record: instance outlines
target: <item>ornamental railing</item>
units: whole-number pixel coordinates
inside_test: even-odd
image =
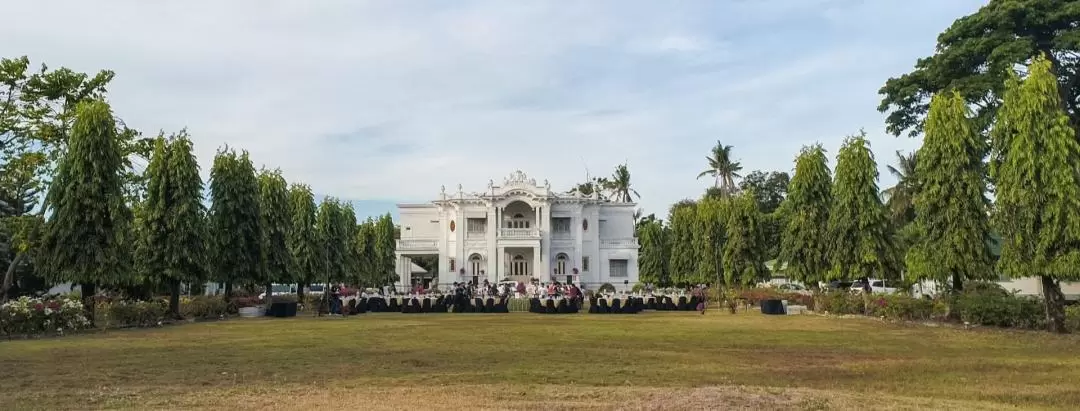
[[[638,244],[636,238],[623,238],[619,239],[600,239],[600,248],[637,248]]]
[[[499,231],[499,238],[518,239],[530,239],[539,238],[540,236],[539,230],[526,228],[501,228]]]
[[[402,240],[397,240],[396,246],[398,250],[423,250],[438,249],[438,240],[434,239],[404,239]]]

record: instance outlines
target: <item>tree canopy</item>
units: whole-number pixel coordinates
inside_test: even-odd
[[[974,110],[974,125],[981,133],[989,130],[1003,95],[1008,72],[1018,65],[1026,65],[1041,53],[1045,53],[1059,84],[1058,93],[1075,127],[1080,117],[1080,25],[1080,2],[1073,0],[992,0],[973,14],[958,19],[938,37],[935,55],[918,60],[912,72],[888,80],[879,92],[883,97],[878,109],[888,114],[886,125],[889,132],[898,136],[906,132],[913,136],[922,133],[931,96],[949,90],[957,91]]]
[[[1047,58],[1038,58],[1028,67],[1028,77],[1022,81],[1012,74],[1006,87],[1003,105],[994,128],[990,171],[995,184],[997,201],[993,220],[994,226],[1001,235],[1001,255],[997,268],[1005,275],[1016,278],[1038,275],[1041,279],[1049,329],[1056,332],[1065,332],[1064,301],[1059,282],[1080,280],[1080,147],[1057,89],[1058,85],[1052,71],[1052,61]]]
[[[829,214],[828,227],[830,241],[829,256],[831,267],[828,279],[848,280],[872,276],[897,277],[900,270],[894,239],[894,231],[881,200],[877,183],[878,174],[877,166],[864,132],[846,139],[839,150],[831,194],[833,199]]]
[[[941,284],[952,280],[954,290],[960,290],[965,279],[990,279],[995,278],[989,246],[989,232],[988,221],[989,201],[986,197],[986,172],[983,160],[988,150],[986,140],[980,136],[969,118],[969,111],[962,97],[956,92],[935,96],[930,107],[923,146],[918,152],[919,161],[915,170],[921,186],[914,199],[916,241],[906,256],[908,273],[911,280],[934,280]]]
[[[776,269],[783,267],[790,278],[812,285],[825,279],[825,274],[830,267],[829,252],[830,237],[828,232],[829,214],[832,201],[832,178],[824,148],[819,143],[812,146],[803,147],[795,162],[795,171],[789,186],[788,194],[782,206],[786,217]]]
[[[260,283],[261,273],[262,232],[260,223],[261,217],[259,205],[259,184],[254,167],[246,151],[239,154],[234,150],[226,148],[218,151],[211,169],[211,195],[212,203],[209,215],[210,235],[214,243],[214,278],[226,283],[226,298],[230,298],[233,283],[238,283],[248,285]]]

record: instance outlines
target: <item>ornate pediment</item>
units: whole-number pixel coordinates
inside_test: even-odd
[[[530,179],[525,173],[520,170],[516,170],[504,179],[504,186],[517,185],[527,185],[535,187],[536,185],[536,179]]]

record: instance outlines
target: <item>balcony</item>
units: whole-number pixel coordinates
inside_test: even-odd
[[[632,248],[639,248],[636,238],[621,238],[619,239],[600,239],[600,248],[605,249]]]
[[[396,249],[399,251],[422,250],[438,250],[438,239],[402,239],[396,241]]]
[[[507,239],[540,239],[540,233],[538,229],[524,228],[499,228],[499,237]]]

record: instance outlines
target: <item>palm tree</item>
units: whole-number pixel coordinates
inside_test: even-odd
[[[705,176],[711,176],[715,178],[714,187],[720,188],[725,195],[729,195],[734,193],[736,189],[734,179],[742,177],[737,173],[742,170],[740,162],[731,161],[731,152],[734,146],[728,145],[724,145],[718,140],[716,145],[711,152],[711,156],[706,157],[709,167],[707,170],[701,172],[697,177],[699,179]]]
[[[616,167],[611,179],[606,182],[611,193],[609,198],[617,202],[632,202],[634,197],[640,198],[640,194],[631,187],[630,176],[627,165],[621,164]]]
[[[897,179],[897,183],[893,186],[884,190],[883,194],[886,200],[886,205],[890,212],[893,220],[899,226],[903,226],[914,220],[914,198],[918,188],[918,184],[915,171],[917,162],[916,153],[905,154],[900,151],[896,151],[897,162],[896,166],[888,165],[887,169]]]

